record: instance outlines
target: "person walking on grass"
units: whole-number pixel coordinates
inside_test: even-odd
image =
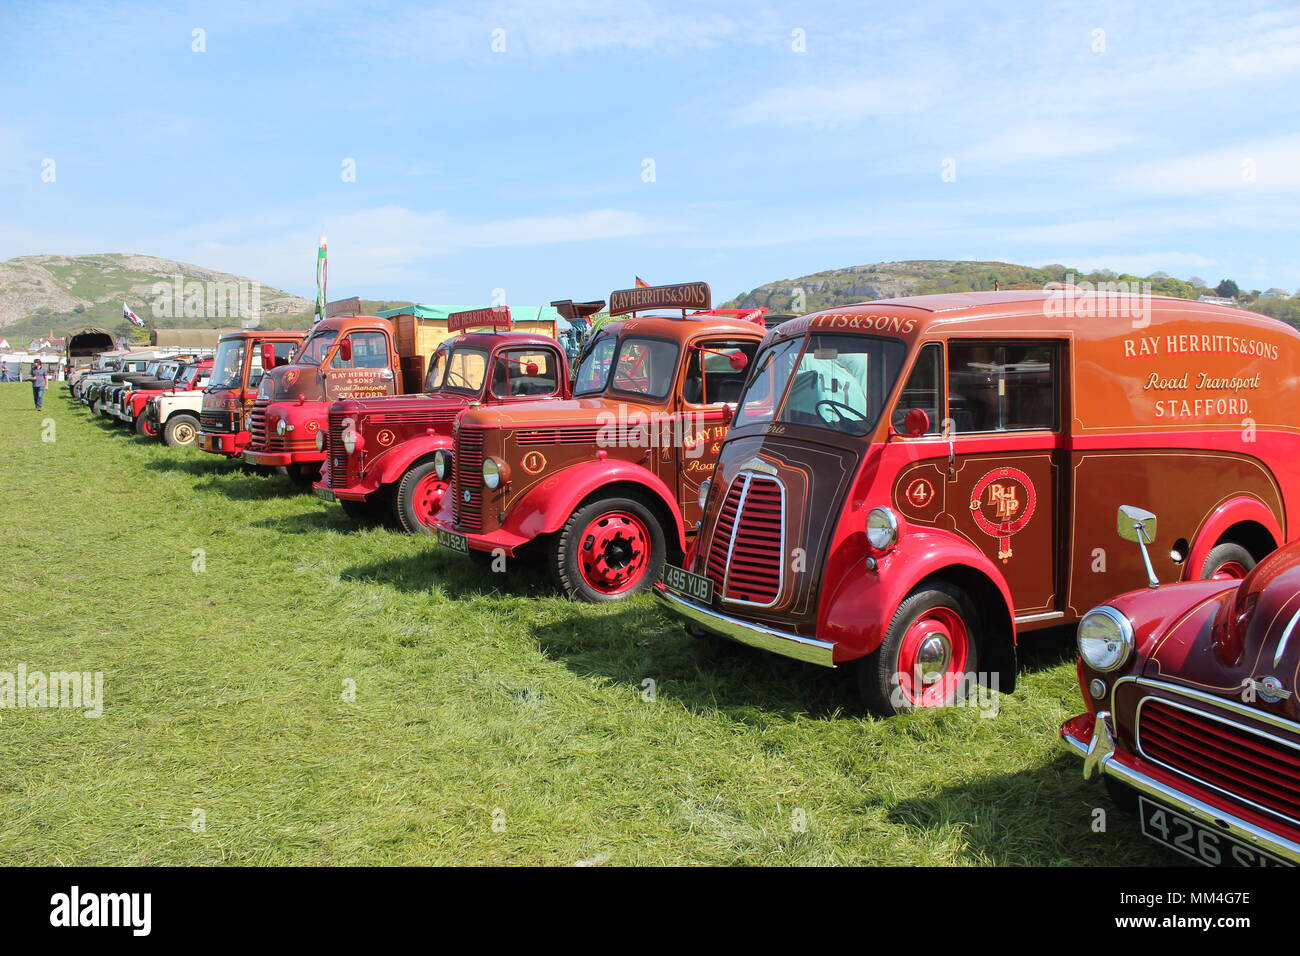
[[[48,374],[40,359],[35,359],[30,371],[36,410],[42,410],[43,398],[48,382]]]

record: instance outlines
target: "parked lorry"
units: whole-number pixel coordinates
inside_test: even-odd
[[[156,437],[157,422],[150,419],[146,412],[149,401],[164,394],[191,393],[197,398],[207,386],[210,377],[213,361],[210,357],[194,362],[185,363],[180,366],[171,382],[141,383],[120,395],[110,411],[120,420],[133,427],[137,434],[147,437]]]
[[[211,378],[202,398],[198,414],[198,432],[195,442],[204,451],[232,458],[239,457],[252,436],[244,423],[251,410],[265,371],[288,363],[308,333],[300,331],[247,330],[225,334],[218,342]]]
[[[702,528],[680,567],[667,568],[655,596],[696,635],[711,634],[826,667],[851,665],[868,706],[882,715],[965,700],[972,678],[1006,692],[1015,687],[1018,633],[1073,623],[1098,602],[1147,581],[1150,571],[1137,551],[1115,549],[1108,534],[1118,507],[1134,496],[1160,513],[1169,545],[1149,557],[1161,578],[1186,581],[1241,576],[1275,548],[1295,537],[1300,495],[1300,441],[1291,394],[1300,369],[1300,332],[1267,316],[1181,299],[1059,290],[943,294],[863,303],[796,318],[769,332],[721,450],[715,478],[702,494]]]
[[[566,353],[554,338],[510,331],[512,319],[508,306],[452,313],[448,318],[453,336],[443,341],[432,354],[421,394],[375,398],[347,398],[330,406],[327,429],[317,430],[317,443],[326,456],[316,494],[325,501],[338,502],[352,519],[367,521],[390,517],[409,533],[432,534],[433,521],[447,486],[447,476],[436,473],[434,453],[451,448],[453,421],[468,407],[518,404],[536,400],[567,398],[572,390]]]
[[[315,325],[290,363],[264,374],[254,404],[245,421],[251,439],[241,454],[244,461],[257,466],[283,469],[294,482],[307,487],[318,480],[326,452],[316,442],[317,431],[328,426],[328,409],[335,401],[419,393],[425,381],[425,357],[449,334],[444,317],[425,320],[414,314],[417,308],[388,317],[370,316],[330,317]]]
[[[542,556],[560,587],[572,597],[593,602],[621,600],[651,585],[667,557],[681,554],[697,532],[700,514],[699,488],[712,472],[718,447],[734,409],[749,363],[765,333],[762,310],[712,310],[707,283],[616,290],[610,297],[610,317],[586,341],[575,378],[572,399],[468,408],[459,418],[453,450],[436,455],[441,474],[455,477],[435,520],[439,544],[464,555]]]

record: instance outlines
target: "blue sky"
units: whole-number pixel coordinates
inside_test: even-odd
[[[602,296],[640,275],[653,283],[707,279],[718,301],[761,283],[830,268],[894,259],[994,259],[1236,279],[1244,288],[1300,287],[1296,226],[1300,218],[1300,8],[1289,2],[772,3],[564,2],[377,3],[39,4],[0,0],[0,258],[37,253],[137,252],[199,263],[311,295],[316,236],[330,237],[332,295],[485,304],[499,287],[516,304]],[[46,159],[54,160],[54,182],[41,181]],[[344,161],[355,161],[355,182],[344,181]],[[207,49],[193,52],[195,29]]]

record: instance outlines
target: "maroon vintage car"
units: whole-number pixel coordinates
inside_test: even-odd
[[[1066,722],[1060,732],[1067,746],[1084,758],[1084,778],[1099,773],[1117,804],[1136,811],[1143,834],[1201,864],[1236,866],[1300,864],[1300,709],[1296,698],[1300,650],[1300,543],[1293,543],[1269,555],[1242,579],[1224,578],[1159,587],[1148,558],[1149,588],[1124,594],[1088,612],[1079,624],[1079,680],[1089,711]],[[1119,536],[1136,543],[1147,559],[1147,546],[1156,540],[1156,516],[1125,505],[1119,512]]]

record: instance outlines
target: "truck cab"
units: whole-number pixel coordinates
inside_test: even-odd
[[[1017,634],[1075,622],[1095,603],[1148,580],[1138,554],[1113,548],[1107,534],[1117,507],[1132,495],[1163,515],[1171,546],[1152,558],[1161,577],[1180,581],[1239,575],[1296,533],[1288,518],[1300,504],[1300,441],[1286,397],[1300,367],[1300,333],[1282,323],[1235,309],[1166,297],[1081,293],[1064,290],[946,294],[870,302],[796,318],[769,332],[721,450],[715,479],[703,494],[702,528],[680,567],[669,567],[654,593],[696,635],[712,634],[826,667],[852,665],[868,707],[881,714],[960,703],[972,677],[1006,691],[1014,688]]]
[[[335,403],[329,408],[328,429],[317,430],[317,443],[326,455],[321,478],[313,488],[324,501],[338,502],[349,516],[360,521],[390,517],[409,533],[430,534],[448,482],[435,471],[434,455],[440,450],[451,450],[453,423],[466,408],[517,405],[538,400],[567,399],[571,393],[570,372],[564,351],[554,339],[540,335],[496,330],[463,332],[443,341],[432,355],[421,394],[379,398],[349,398]],[[454,330],[492,323],[494,328],[510,328],[510,312],[504,308],[450,314],[449,319]]]
[[[560,587],[574,598],[595,602],[622,600],[650,586],[668,555],[682,552],[696,532],[700,515],[699,488],[710,474],[748,366],[764,334],[761,310],[712,310],[708,285],[703,282],[615,291],[610,297],[610,320],[589,337],[579,361],[571,399],[468,408],[457,421],[454,449],[436,455],[435,474],[452,483],[435,520],[440,545],[477,557],[542,555]]]
[[[390,321],[373,315],[324,318],[313,327],[289,364],[266,371],[262,377],[254,404],[243,422],[251,438],[241,454],[244,461],[257,466],[283,469],[295,483],[306,486],[317,480],[325,454],[315,441],[318,430],[328,427],[328,406],[345,398],[373,398],[404,393],[394,329]]]
[[[164,395],[193,394],[196,401],[209,382],[213,364],[212,357],[183,364],[176,371],[174,379],[168,384],[153,385],[144,382],[123,396],[119,404],[119,416],[124,422],[133,425],[137,433],[145,437],[158,437],[159,420],[149,414],[150,402],[155,403],[155,417],[157,413],[156,399]],[[188,438],[181,444],[190,444],[193,440],[193,433],[180,429]]]
[[[203,451],[228,457],[238,457],[252,438],[245,423],[266,370],[288,364],[294,352],[306,336],[304,331],[266,331],[229,332],[219,340],[211,379],[203,395],[199,410],[196,443]]]

